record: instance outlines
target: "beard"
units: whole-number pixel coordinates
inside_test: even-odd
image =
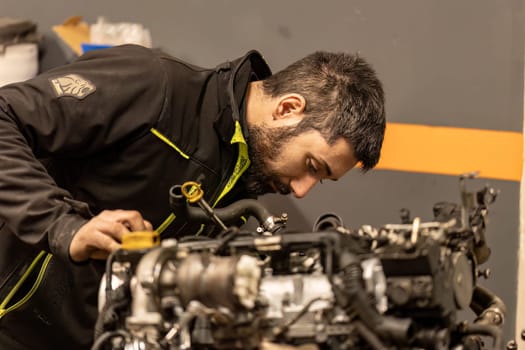
[[[251,162],[251,164],[242,177],[245,183],[248,194],[255,196],[276,192],[285,195],[292,193],[289,185],[282,183],[279,179],[279,174],[269,168],[267,161],[271,160],[275,160],[280,153],[284,144],[293,136],[293,127],[288,127],[272,128],[271,133],[265,127],[252,126],[247,128],[249,132],[248,145],[248,151]]]

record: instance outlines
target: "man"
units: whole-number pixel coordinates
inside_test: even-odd
[[[157,51],[131,45],[89,52],[72,64],[49,71],[29,81],[4,87],[0,93],[0,349],[88,349],[92,341],[98,283],[104,267],[103,259],[116,249],[123,234],[130,231],[157,229],[165,237],[196,234],[199,227],[174,216],[167,200],[170,186],[192,180],[200,182],[208,202],[219,208],[239,199],[274,192],[302,197],[318,182],[328,179],[337,180],[359,162],[365,171],[378,162],[385,126],[383,89],[372,68],[361,58],[346,54],[314,53],[273,76],[260,54],[253,51],[241,58],[207,69],[194,66]],[[214,228],[206,228],[201,234],[210,234]]]

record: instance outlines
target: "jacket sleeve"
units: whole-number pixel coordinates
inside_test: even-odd
[[[164,99],[165,75],[157,62],[157,57],[152,51],[138,46],[127,45],[120,47],[96,51],[85,55],[72,64],[52,70],[26,82],[9,85],[0,89],[0,217],[12,232],[25,242],[68,259],[69,245],[74,234],[90,217],[87,204],[75,201],[66,190],[59,188],[38,159],[51,157],[72,158],[90,157],[111,147],[117,147],[146,133],[159,117]]]

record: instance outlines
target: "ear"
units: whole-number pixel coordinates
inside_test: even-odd
[[[298,121],[304,117],[304,111],[306,106],[306,102],[305,98],[301,95],[296,93],[289,93],[281,96],[277,98],[276,104],[272,116],[274,121],[287,123]]]

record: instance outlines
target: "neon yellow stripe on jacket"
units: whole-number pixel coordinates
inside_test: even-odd
[[[41,251],[33,261],[6,297],[0,304],[0,319],[8,313],[17,309],[23,305],[32,297],[39,287],[44,277],[47,267],[53,256],[51,253],[46,253],[45,251]],[[25,296],[12,305],[8,307],[8,305],[11,300],[24,283],[28,277],[37,266],[44,256],[45,257],[37,277],[31,288],[28,293],[24,295]]]
[[[221,193],[213,204],[214,207],[234,186],[238,180],[241,176],[251,164],[248,153],[248,148],[245,139],[243,135],[241,126],[238,120],[235,123],[235,131],[230,142],[232,144],[237,143],[239,152],[238,156],[233,172],[228,180],[226,185]]]
[[[183,158],[187,159],[191,158],[186,154],[178,147],[165,136],[159,132],[159,131],[154,128],[151,128],[150,131],[156,136],[160,139],[178,152]]]

